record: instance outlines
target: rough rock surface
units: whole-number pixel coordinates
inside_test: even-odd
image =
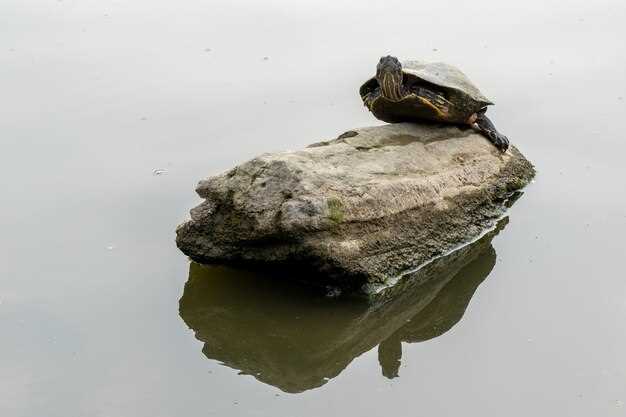
[[[264,154],[217,176],[201,181],[195,190],[205,201],[191,211],[191,219],[177,228],[177,246],[194,260],[201,263],[276,265],[296,267],[298,271],[317,273],[294,273],[293,277],[308,279],[314,285],[332,285],[353,289],[372,283],[384,283],[401,273],[476,237],[493,223],[505,211],[505,202],[511,193],[525,186],[535,174],[532,164],[513,146],[503,155],[482,136],[469,129],[436,125],[394,124],[349,131],[330,141],[317,143],[299,151]]]

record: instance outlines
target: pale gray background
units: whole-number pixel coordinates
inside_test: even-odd
[[[3,0],[0,4],[0,323],[0,415],[9,417],[102,416],[306,416],[337,415],[626,416],[626,289],[623,236],[626,231],[624,154],[626,5],[621,1],[347,1]],[[174,228],[198,200],[193,192],[196,181],[265,151],[297,148],[359,126],[378,124],[362,105],[356,88],[373,73],[378,57],[389,52],[407,59],[445,60],[462,68],[498,105],[489,111],[499,127],[538,167],[538,178],[512,212],[510,225],[493,241],[498,258],[495,268],[477,292],[460,323],[443,336],[424,343],[405,345],[400,377],[392,381],[381,377],[375,349],[355,359],[343,373],[320,388],[292,396],[203,357],[200,344],[178,316],[178,301],[188,274],[188,261],[174,246]],[[166,175],[153,176],[152,169],[167,169]]]

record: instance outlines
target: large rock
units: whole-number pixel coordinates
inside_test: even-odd
[[[194,260],[201,263],[276,265],[296,267],[299,272],[290,275],[298,279],[305,277],[312,284],[356,288],[373,283],[386,283],[391,278],[475,238],[492,225],[505,209],[505,203],[511,193],[525,186],[534,175],[533,167],[514,146],[503,155],[482,136],[469,129],[464,130],[453,126],[394,124],[348,131],[332,141],[318,143],[299,151],[265,154],[240,165],[220,175],[201,181],[195,190],[205,201],[191,211],[191,219],[177,228],[177,246]]]

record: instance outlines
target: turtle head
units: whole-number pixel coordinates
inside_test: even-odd
[[[376,72],[376,78],[380,87],[382,96],[391,101],[400,101],[404,97],[402,82],[403,81],[402,66],[398,59],[392,56],[385,56],[380,58]]]

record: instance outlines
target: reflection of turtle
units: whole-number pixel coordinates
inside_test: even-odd
[[[417,61],[408,61],[401,64],[396,57],[388,56],[381,58],[377,66],[376,76],[365,82],[359,90],[364,103],[377,119],[392,123],[399,122],[431,121],[474,125],[499,149],[505,153],[509,143],[507,137],[499,133],[485,114],[487,106],[493,103],[485,97],[459,69],[444,63],[424,63]]]

